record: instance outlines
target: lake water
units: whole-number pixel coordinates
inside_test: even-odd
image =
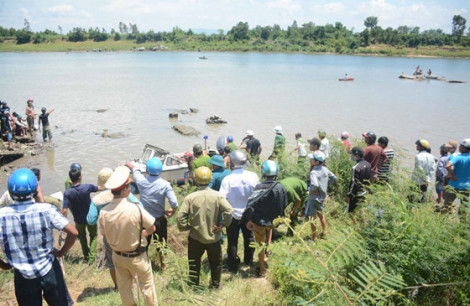
[[[96,183],[96,174],[102,166],[112,167],[139,156],[145,143],[153,144],[174,152],[189,151],[194,143],[203,143],[202,136],[209,135],[208,145],[215,148],[215,142],[220,135],[233,135],[238,144],[247,129],[252,129],[263,145],[263,157],[271,153],[274,137],[273,126],[282,125],[290,147],[294,147],[294,133],[301,132],[305,138],[311,138],[320,129],[325,129],[329,135],[337,137],[346,129],[356,139],[365,131],[375,131],[378,137],[388,135],[391,145],[403,149],[402,159],[406,165],[412,165],[416,139],[423,138],[431,142],[433,153],[437,155],[439,146],[452,138],[459,140],[470,136],[468,121],[470,113],[470,83],[458,84],[436,81],[414,81],[398,79],[398,75],[404,72],[411,75],[417,65],[449,80],[469,81],[470,59],[400,58],[327,55],[231,53],[148,52],[91,53],[0,53],[0,100],[6,100],[11,108],[23,114],[28,97],[34,98],[37,112],[43,107],[56,109],[49,118],[53,128],[54,148],[48,148],[45,154],[34,159],[33,164],[41,168],[43,175],[42,187],[47,193],[61,190],[71,162],[80,162],[84,168],[84,181]],[[200,136],[183,136],[171,129],[175,123],[193,126],[201,132]],[[200,113],[179,115],[178,123],[167,117],[172,110],[198,108]],[[228,121],[226,125],[210,126],[205,124],[205,119],[215,113]],[[114,139],[100,137],[105,128],[111,133],[124,133],[127,137]],[[341,82],[337,80],[346,73],[355,78],[354,82]],[[204,54],[208,60],[197,59]],[[97,109],[108,109],[101,114]]]

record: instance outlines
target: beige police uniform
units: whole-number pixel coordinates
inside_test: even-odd
[[[113,261],[115,266],[117,282],[122,301],[124,305],[136,305],[134,299],[132,288],[132,282],[136,273],[139,284],[143,293],[145,301],[145,305],[157,305],[158,303],[155,289],[151,264],[144,248],[147,242],[145,238],[141,233],[143,229],[150,228],[154,224],[155,218],[150,215],[147,211],[136,204],[128,201],[127,198],[114,198],[112,202],[101,210],[99,217],[99,227],[101,232],[113,250]],[[137,250],[139,247],[139,237],[141,249]]]

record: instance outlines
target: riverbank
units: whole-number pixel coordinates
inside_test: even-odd
[[[362,55],[383,56],[410,57],[431,57],[454,58],[470,58],[470,48],[459,46],[426,46],[414,48],[396,47],[389,45],[378,44],[354,49],[338,49],[321,45],[316,45],[312,44],[304,46],[276,44],[275,42],[269,41],[262,43],[254,44],[239,42],[221,41],[204,43],[187,40],[176,43],[170,42],[148,42],[139,44],[132,40],[123,40],[115,41],[110,39],[102,42],[95,42],[91,40],[80,42],[71,42],[59,39],[39,44],[30,43],[24,44],[17,44],[14,39],[3,41],[0,45],[0,52],[97,52],[150,51],[154,50],[163,51],[237,52],[285,53],[330,54]]]

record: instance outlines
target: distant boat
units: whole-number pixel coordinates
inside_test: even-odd
[[[354,81],[354,78],[349,76],[345,76],[345,77],[340,78],[337,80],[342,81]]]
[[[203,57],[199,57],[199,59],[204,60],[209,59],[205,56],[201,56]]]

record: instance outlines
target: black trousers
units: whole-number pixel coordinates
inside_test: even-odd
[[[32,279],[26,279],[16,269],[14,274],[15,294],[18,304],[28,306],[42,305],[42,299],[43,295],[48,305],[69,305],[68,293],[62,271],[59,262],[55,258],[51,270],[46,275]]]
[[[211,287],[218,288],[220,283],[221,278],[222,266],[222,247],[219,241],[209,244],[204,244],[188,236],[188,254],[190,277],[191,283],[195,285],[199,285],[199,281],[201,265],[201,258],[206,250],[210,267],[211,275]]]
[[[248,265],[252,265],[253,259],[254,249],[249,246],[254,240],[253,232],[247,229],[244,223],[239,220],[233,219],[229,227],[227,227],[227,239],[228,243],[227,254],[227,262],[230,271],[236,271],[239,263],[239,259],[237,255],[238,247],[238,240],[240,229],[241,229],[244,241],[244,263]]]

